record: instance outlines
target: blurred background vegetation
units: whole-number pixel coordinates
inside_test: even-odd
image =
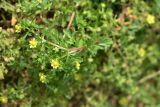
[[[160,51],[160,0],[1,0],[0,3],[0,101],[2,107],[160,107]],[[34,52],[30,50],[25,50],[26,43],[21,36],[34,33],[37,34],[41,28],[42,34],[50,34],[52,31],[59,35],[65,34],[74,35],[82,35],[83,38],[96,34],[92,38],[96,38],[89,42],[77,41],[80,44],[90,45],[89,46],[99,38],[105,44],[90,47],[83,57],[83,62],[80,71],[76,74],[74,83],[69,83],[69,89],[61,80],[56,84],[61,84],[60,88],[56,88],[52,91],[50,91],[50,86],[38,83],[34,72],[28,73],[28,71],[32,69],[40,70],[31,64],[35,64],[27,55],[33,55]],[[75,14],[71,26],[67,26],[73,14]],[[50,32],[45,31],[45,28],[49,28]],[[40,59],[47,60],[42,55]],[[74,40],[65,43],[72,43]],[[71,30],[68,33],[66,29]],[[59,41],[64,38],[60,37]],[[105,45],[107,48],[102,47]],[[20,24],[22,26],[16,26]]]

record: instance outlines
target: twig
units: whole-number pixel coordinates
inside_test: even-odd
[[[56,44],[45,39],[42,40],[49,44],[60,49],[67,51],[71,54],[74,53],[79,52],[83,50],[83,47],[77,48],[73,47],[75,48],[70,48],[68,49]]]
[[[159,75],[160,75],[160,71],[156,72],[155,72],[146,76],[139,80],[140,85],[141,84],[148,80],[153,78]]]
[[[60,49],[68,51],[69,50],[65,48],[54,43],[46,40],[43,40],[47,43]]]
[[[70,28],[72,23],[75,16],[75,12],[73,12],[71,16],[70,20],[68,24],[67,29],[68,31]]]
[[[73,48],[69,48],[68,50],[70,54],[78,52],[80,52],[85,48],[83,47],[75,48],[74,46]]]
[[[69,30],[73,21],[73,20],[75,16],[75,12],[72,12],[72,14],[69,22],[67,26],[67,30]],[[79,7],[82,2],[81,0],[80,2],[75,5],[75,9]]]

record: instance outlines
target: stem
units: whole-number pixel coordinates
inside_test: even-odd
[[[43,40],[47,43],[60,49],[68,51],[69,50],[65,48],[54,43],[46,40],[45,39]]]
[[[73,12],[70,19],[68,26],[67,25],[67,30],[69,30],[73,21],[73,20],[75,16],[75,12]]]
[[[82,51],[83,49],[83,47],[77,48],[70,48],[68,49],[54,43],[47,40],[43,38],[43,41],[53,46],[66,51],[70,53],[70,54]]]
[[[139,82],[140,84],[145,82],[146,81],[155,77],[159,75],[160,75],[160,71],[156,72],[155,72],[146,76],[139,80]]]

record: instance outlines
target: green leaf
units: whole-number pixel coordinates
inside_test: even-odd
[[[4,79],[4,77],[2,69],[0,69],[0,80],[3,79]]]
[[[7,71],[3,63],[0,63],[0,80],[4,79],[4,73],[7,73]]]

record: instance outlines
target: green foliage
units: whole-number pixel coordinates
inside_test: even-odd
[[[159,57],[160,53],[159,42],[160,38],[159,27],[160,22],[158,22],[160,17],[159,8],[160,8],[158,0],[149,1],[145,0],[135,0],[131,1],[125,0],[70,0],[2,0],[0,3],[0,12],[2,13],[0,17],[0,71],[0,101],[2,102],[1,106],[40,107],[54,107],[52,106],[69,107],[101,107],[122,106],[132,107],[136,106],[149,107],[159,107],[160,94],[159,75]]]

